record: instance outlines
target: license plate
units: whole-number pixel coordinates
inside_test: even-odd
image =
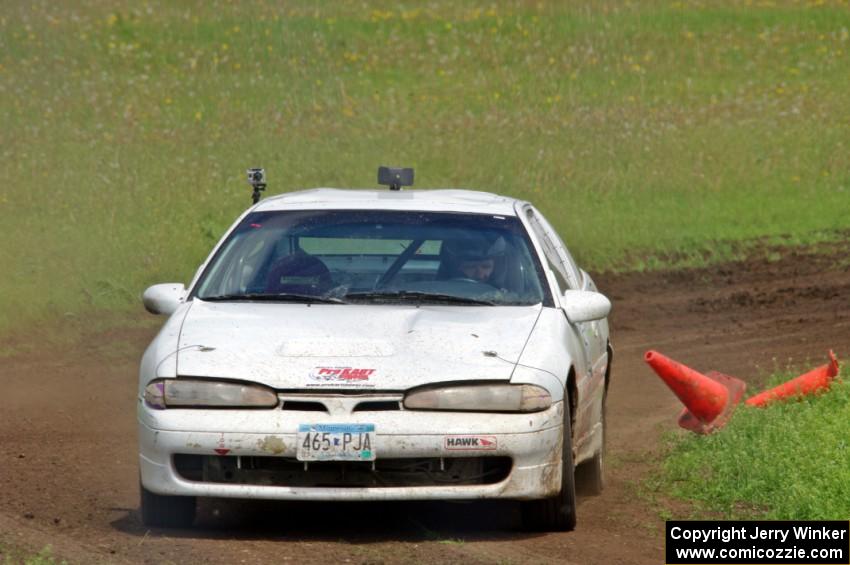
[[[374,442],[375,438],[375,424],[301,424],[298,429],[297,442],[297,459],[301,461],[371,461],[375,460]]]

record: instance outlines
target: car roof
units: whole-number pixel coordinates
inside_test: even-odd
[[[318,188],[314,189],[287,193],[267,198],[259,203],[253,210],[258,211],[271,211],[301,209],[354,209],[430,211],[478,213],[514,216],[517,199],[486,192],[454,189],[410,190],[391,191],[387,189],[379,190]]]

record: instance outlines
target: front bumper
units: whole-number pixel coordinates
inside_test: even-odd
[[[147,490],[163,495],[294,500],[462,500],[492,498],[537,499],[557,494],[561,482],[560,449],[562,442],[563,402],[557,403],[546,411],[529,414],[497,414],[406,411],[357,412],[340,416],[310,412],[287,412],[279,410],[213,410],[183,409],[151,410],[140,399],[138,411],[141,482]],[[376,432],[374,448],[379,462],[384,459],[507,457],[511,459],[510,470],[504,478],[492,484],[475,484],[408,486],[295,486],[227,483],[187,479],[175,466],[175,455],[284,458],[290,461],[296,458],[296,431],[299,425],[314,423],[374,423]],[[496,442],[485,449],[447,447],[446,436],[486,436]]]

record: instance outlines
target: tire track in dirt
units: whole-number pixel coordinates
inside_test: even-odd
[[[643,363],[642,354],[651,347],[703,371],[712,369],[739,376],[756,388],[773,369],[788,363],[820,365],[831,347],[842,359],[850,350],[850,270],[838,262],[844,257],[791,252],[778,262],[733,263],[700,270],[597,276],[600,288],[612,298],[615,308],[611,318],[615,357],[609,408],[609,485],[603,496],[579,499],[579,527],[572,533],[530,534],[517,531],[517,505],[506,503],[289,504],[203,501],[197,529],[178,531],[148,530],[138,521],[135,398],[138,359],[158,323],[140,315],[124,328],[101,333],[79,328],[84,338],[75,347],[44,344],[0,362],[0,446],[0,541],[37,550],[50,543],[56,554],[76,562],[141,563],[246,563],[323,561],[361,563],[405,562],[492,563],[658,563],[663,561],[663,522],[654,508],[637,494],[637,482],[648,473],[657,457],[660,431],[673,429],[680,404]],[[18,337],[19,345],[38,344],[40,331]]]

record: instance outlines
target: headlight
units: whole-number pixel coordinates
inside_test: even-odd
[[[503,384],[478,385],[457,385],[416,389],[405,396],[404,406],[408,409],[489,412],[534,412],[544,410],[550,407],[552,403],[551,396],[547,390],[539,386],[527,384],[517,385]]]
[[[149,407],[157,409],[176,407],[207,407],[211,408],[228,407],[271,408],[278,404],[277,394],[270,388],[256,384],[194,379],[157,379],[146,386],[143,398]]]

